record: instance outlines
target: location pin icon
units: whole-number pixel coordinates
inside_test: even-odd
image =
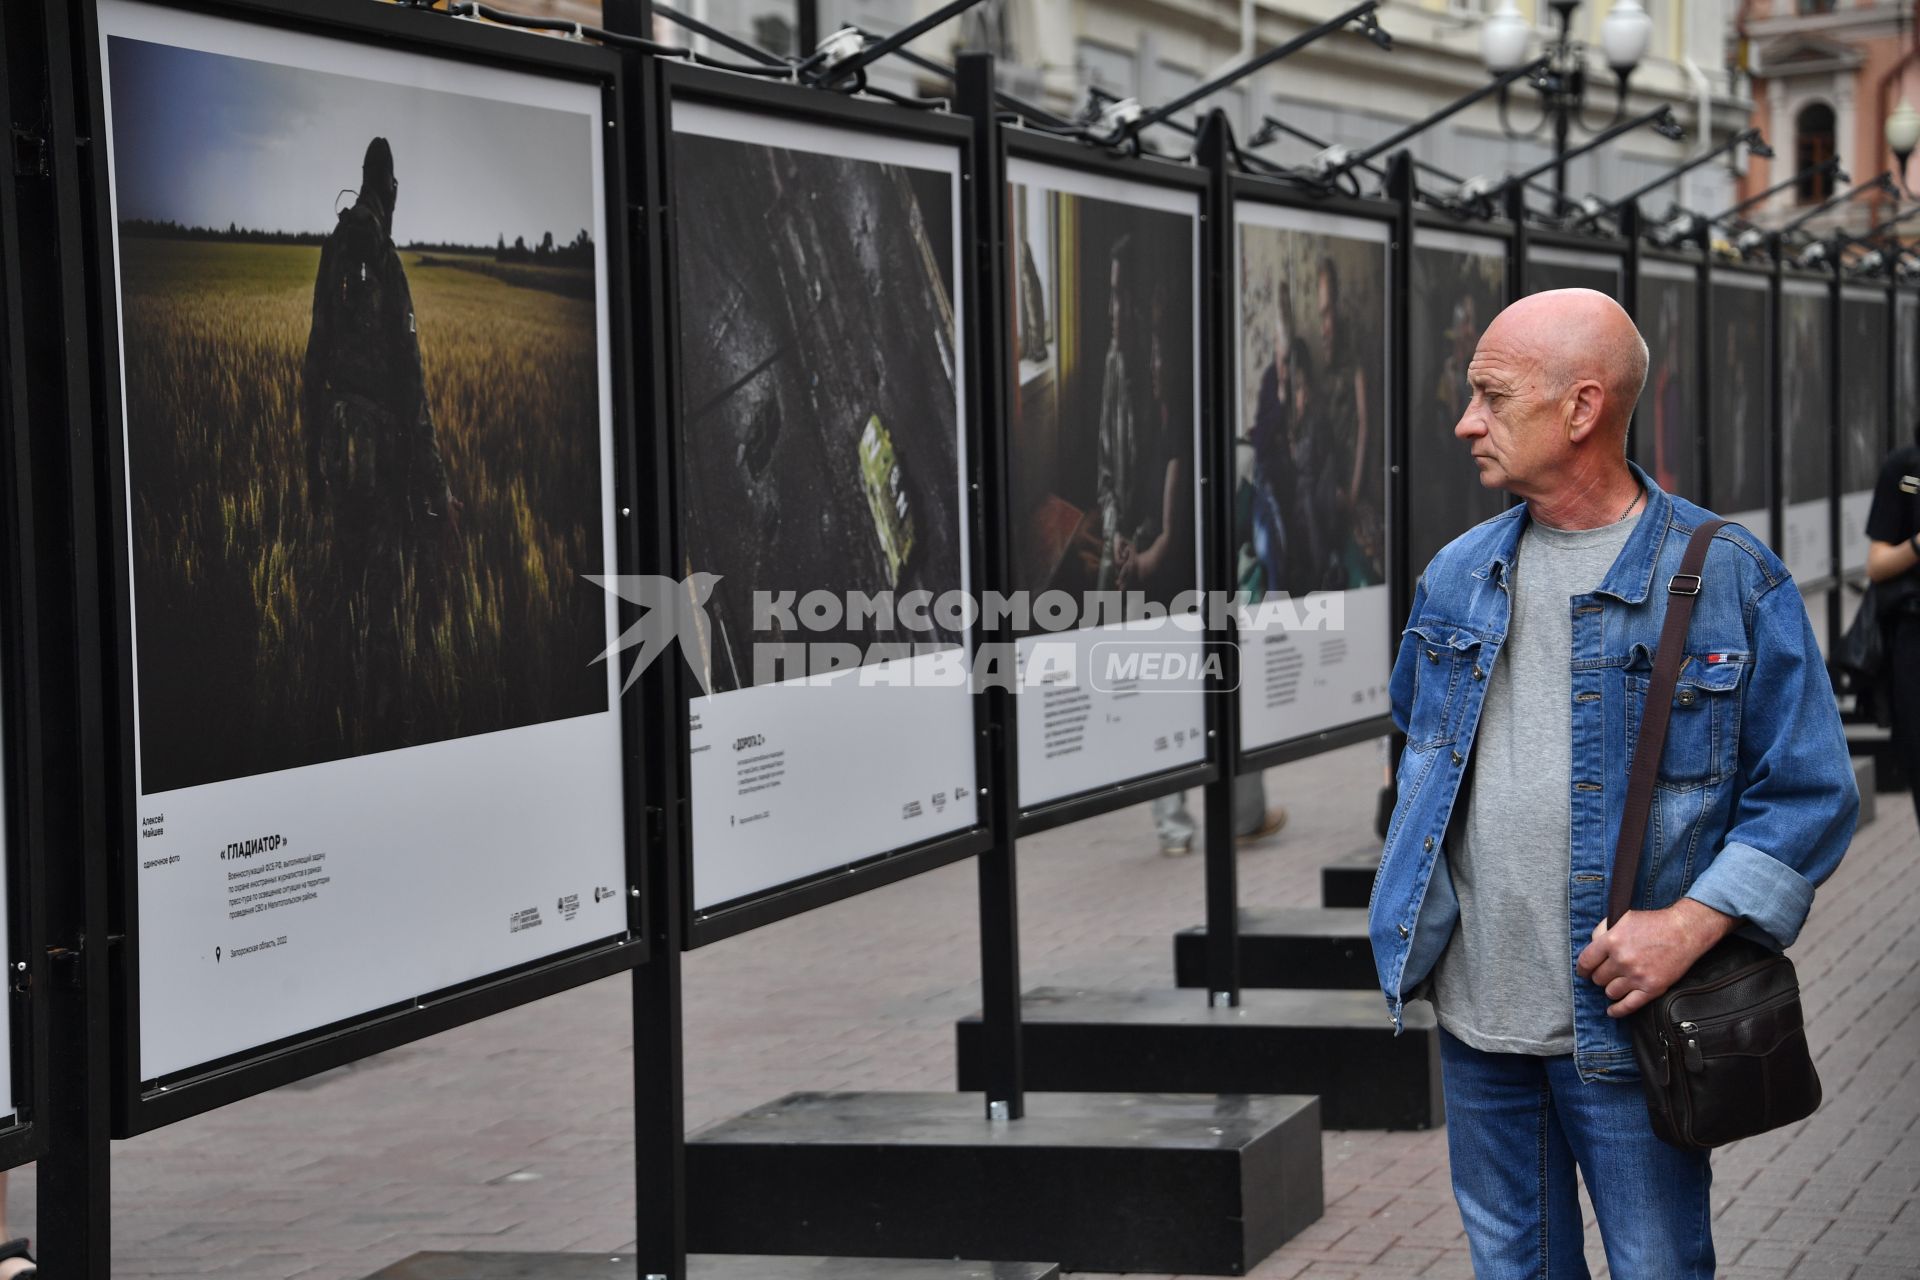
[[[220,946],[216,945],[216,964],[220,963],[222,951]]]

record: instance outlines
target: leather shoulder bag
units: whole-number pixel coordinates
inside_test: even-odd
[[[1822,1094],[1805,1035],[1797,974],[1785,955],[1735,934],[1701,957],[1679,981],[1628,1019],[1654,1133],[1671,1145],[1688,1150],[1708,1149],[1805,1119],[1818,1107]],[[1647,693],[1609,884],[1608,924],[1611,930],[1630,909],[1654,788],[1694,605],[1703,585],[1702,573],[1710,540],[1725,521],[1711,519],[1693,532],[1679,572],[1669,581],[1667,609]]]

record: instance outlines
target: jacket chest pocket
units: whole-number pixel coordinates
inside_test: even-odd
[[[1491,662],[1491,650],[1478,636],[1452,625],[1427,623],[1408,628],[1405,642],[1418,646],[1412,709],[1408,724],[1408,742],[1417,748],[1429,749],[1450,744],[1459,737],[1469,709],[1483,693]]]
[[[1749,665],[1744,661],[1726,660],[1709,663],[1699,656],[1687,655],[1676,683],[1656,785],[1667,790],[1689,790],[1719,784],[1731,775],[1736,764],[1740,705],[1739,688]],[[1645,713],[1650,671],[1629,669],[1626,675],[1628,760],[1636,748]]]

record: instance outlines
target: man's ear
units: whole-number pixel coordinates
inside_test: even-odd
[[[1599,428],[1605,403],[1605,390],[1599,382],[1589,379],[1576,382],[1569,392],[1565,405],[1567,439],[1572,443],[1582,443]]]

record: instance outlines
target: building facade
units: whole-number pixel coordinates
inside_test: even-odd
[[[1735,17],[1736,66],[1743,64],[1751,83],[1755,122],[1779,143],[1772,162],[1756,160],[1746,177],[1743,194],[1756,194],[1836,154],[1856,183],[1897,164],[1885,138],[1886,120],[1902,97],[1920,109],[1920,70],[1913,47],[1915,5],[1869,0],[1747,0]],[[1766,202],[1757,222],[1776,226],[1798,217],[1835,193],[1833,184],[1821,176],[1801,181]],[[1877,192],[1813,218],[1808,229],[1862,231],[1893,212],[1893,198]]]

